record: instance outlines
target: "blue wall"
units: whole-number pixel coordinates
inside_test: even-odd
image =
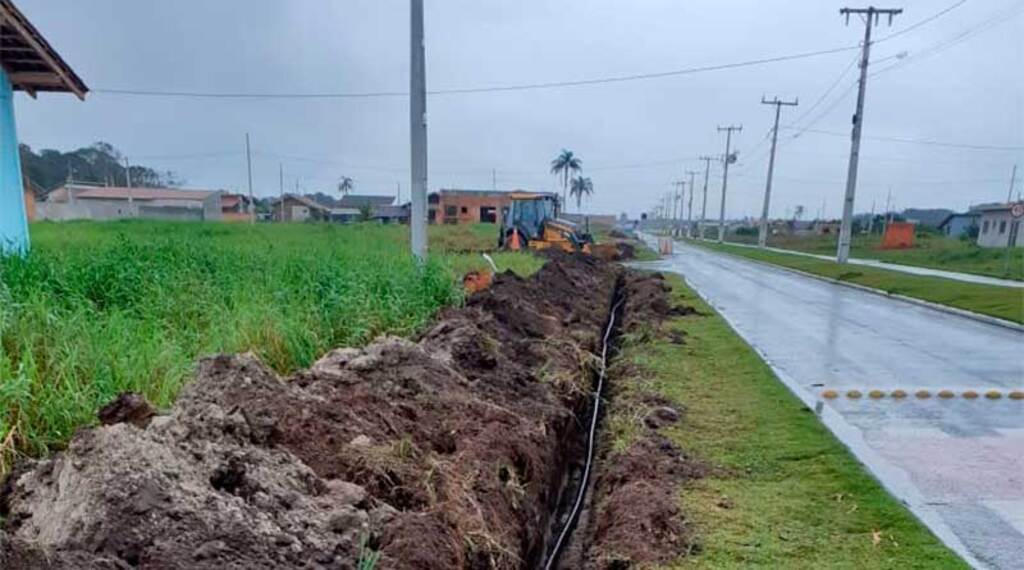
[[[28,229],[23,193],[23,182],[14,117],[12,88],[6,73],[0,68],[0,253],[13,251],[26,252],[29,246]]]
[[[964,234],[966,234],[972,225],[980,225],[978,216],[954,215],[944,228],[946,236],[957,238]]]

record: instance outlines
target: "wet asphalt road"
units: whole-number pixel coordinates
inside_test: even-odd
[[[820,417],[896,497],[900,498],[949,545],[977,567],[1024,570],[1024,400],[1009,400],[1008,391],[1024,389],[1024,333],[812,278],[677,242],[674,255],[643,266],[681,274],[761,354],[786,384],[810,406],[822,405]],[[890,391],[897,388],[910,392],[908,399],[868,398],[869,390]],[[953,390],[958,396],[947,400],[934,397],[939,390]],[[931,390],[932,397],[924,400],[913,397],[917,389]],[[840,392],[840,398],[828,399],[821,395],[828,388]],[[984,396],[988,390],[999,390],[1003,397],[995,401]],[[982,395],[972,401],[960,395],[970,389]],[[848,398],[845,392],[856,389],[865,395],[859,399]]]

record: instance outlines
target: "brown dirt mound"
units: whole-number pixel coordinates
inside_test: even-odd
[[[0,497],[5,532],[0,533],[0,568],[354,568],[363,547],[380,549],[382,568],[513,568],[525,566],[541,552],[569,452],[580,430],[574,415],[583,409],[593,355],[621,269],[582,256],[557,255],[529,281],[507,274],[497,276],[493,287],[472,297],[464,308],[444,311],[437,324],[416,343],[385,337],[362,350],[340,349],[327,354],[309,370],[283,381],[250,354],[203,359],[197,377],[168,414],[155,417],[130,396],[112,406],[104,425],[78,433],[66,451],[39,462],[11,479]]]
[[[588,555],[590,568],[622,569],[668,563],[684,553],[695,552],[697,544],[692,538],[679,505],[677,492],[682,482],[706,476],[709,470],[704,463],[685,454],[669,440],[655,433],[647,433],[623,452],[607,458],[606,466],[595,484],[599,494],[595,508],[595,523]]]

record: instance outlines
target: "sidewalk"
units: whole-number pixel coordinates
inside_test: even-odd
[[[939,277],[971,283],[1009,287],[1024,288],[1024,281],[1018,281],[972,274],[948,271],[922,267],[890,263],[877,260],[851,258],[847,260],[850,264],[866,266],[918,275]],[[797,255],[830,261],[834,261],[834,256],[829,256],[779,248],[766,247],[765,250],[781,253]],[[732,245],[757,249],[755,245],[730,242],[725,243]]]

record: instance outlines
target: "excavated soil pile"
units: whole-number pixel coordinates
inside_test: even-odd
[[[625,270],[580,256],[557,255],[528,281],[509,274],[498,275],[492,288],[473,296],[463,308],[448,310],[417,343],[387,337],[360,350],[339,348],[293,378],[281,379],[251,355],[219,356],[201,361],[198,374],[168,413],[156,414],[140,397],[128,394],[104,409],[103,425],[79,432],[65,451],[17,470],[0,493],[4,528],[0,536],[0,567],[9,569],[192,568],[356,568],[360,558],[379,551],[378,568],[518,568],[533,563],[541,552],[566,466],[581,436],[576,415],[585,410],[596,350],[615,289]]]

